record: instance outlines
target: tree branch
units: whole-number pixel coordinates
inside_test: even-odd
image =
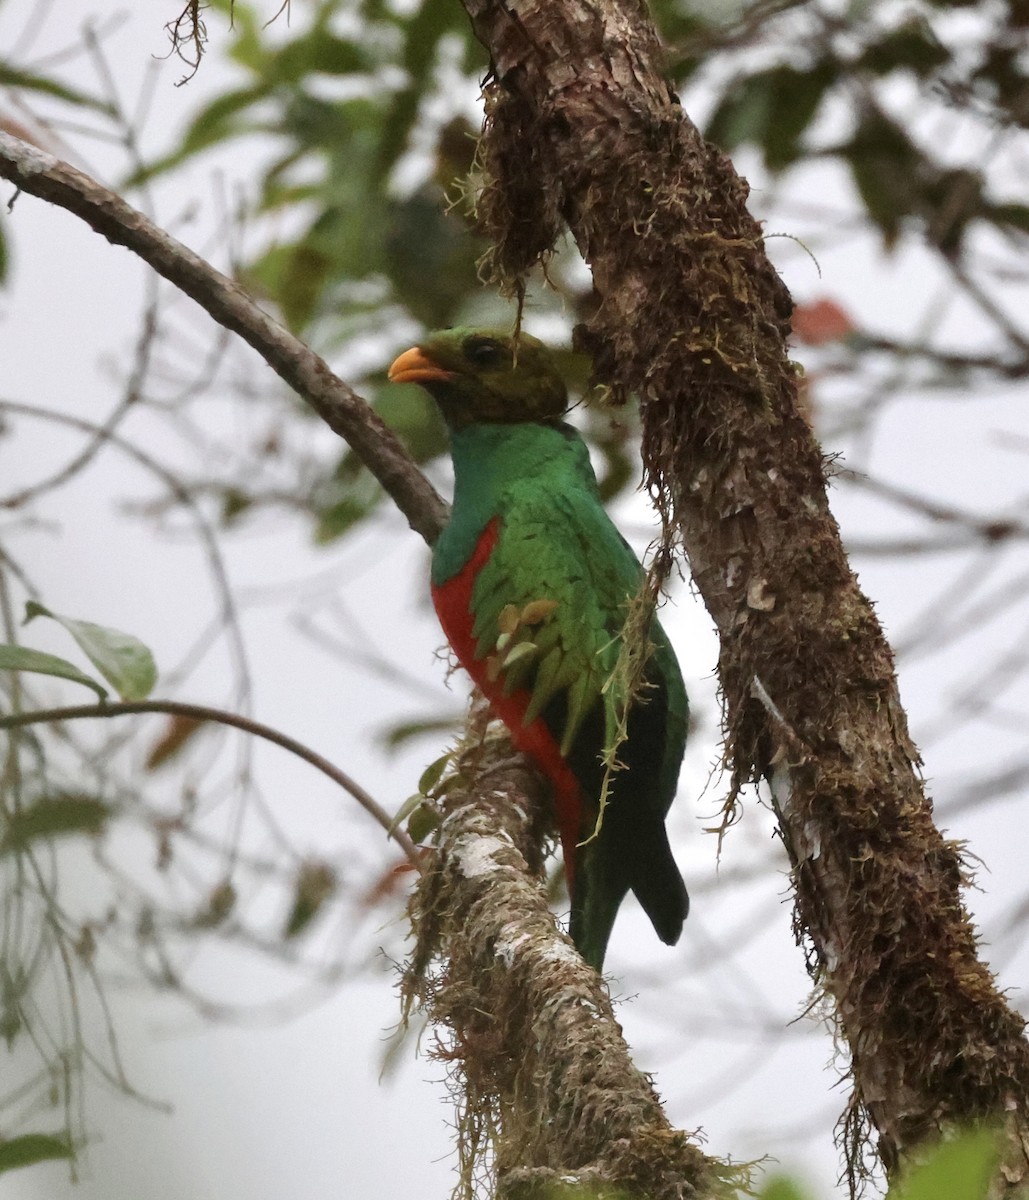
[[[403,830],[395,828],[389,813],[356,781],[325,758],[302,743],[272,727],[247,717],[207,706],[171,701],[143,701],[76,706],[18,713],[0,716],[0,729],[12,729],[38,724],[50,724],[67,720],[149,714],[165,714],[202,722],[211,722],[235,728],[279,746],[316,768],[351,795],[398,844],[415,867],[421,871],[422,859],[417,847]]]
[[[828,506],[820,451],[796,406],[796,377],[787,352],[791,299],[764,253],[760,228],[746,210],[747,185],[686,117],[661,72],[658,39],[640,4],[624,0],[463,0],[493,61],[481,158],[488,176],[480,210],[495,244],[493,266],[501,281],[517,289],[566,221],[593,273],[598,307],[579,340],[593,354],[595,375],[619,400],[634,391],[641,398],[648,483],[667,521],[681,536],[695,581],[721,635],[720,671],[734,796],[749,779],[770,779],[783,838],[792,859],[797,935],[807,945],[812,976],[828,991],[851,1050],[854,1096],[848,1120],[849,1168],[858,1172],[866,1119],[878,1129],[878,1153],[891,1173],[916,1144],[956,1123],[1006,1116],[1014,1137],[1001,1187],[1027,1176],[1029,1057],[1022,1018],[1005,1002],[977,952],[976,935],[960,898],[965,871],[957,848],[935,829],[897,689],[890,648],[848,565]]]
[[[487,732],[488,712],[480,700],[468,722],[469,734],[454,767],[463,784],[447,790],[435,853],[410,902],[417,943],[404,985],[407,1004],[417,999],[450,1036],[436,1048],[439,1057],[458,1064],[462,1074],[458,1140],[463,1185],[476,1176],[488,1141],[497,1186],[488,1193],[504,1200],[532,1200],[541,1196],[606,1200],[674,1200],[713,1192],[718,1166],[669,1125],[650,1081],[633,1065],[605,987],[557,925],[547,903],[539,845],[551,819],[540,779],[512,749],[505,731]],[[431,964],[443,959],[447,966],[430,975]]]
[[[387,491],[415,531],[431,545],[445,522],[447,507],[429,483],[397,437],[365,401],[334,375],[325,361],[270,317],[237,285],[120,198],[79,170],[19,139],[0,131],[0,175],[28,193],[71,211],[113,243],[127,247],[197,303],[218,323],[242,337],[275,371],[349,445]],[[17,193],[7,205],[13,210]]]

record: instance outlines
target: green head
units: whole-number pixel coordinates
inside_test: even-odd
[[[455,430],[477,423],[519,423],[557,420],[567,409],[567,391],[547,346],[531,335],[521,334],[517,339],[499,330],[458,328],[431,334],[423,342],[398,357],[388,370],[391,382],[418,382],[433,396],[449,426]]]

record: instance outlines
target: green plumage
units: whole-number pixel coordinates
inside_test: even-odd
[[[558,690],[570,690],[567,723],[557,740],[566,754],[586,712],[595,704],[603,706],[605,741],[614,742],[622,696],[616,686],[607,687],[618,657],[628,601],[643,583],[640,564],[603,509],[586,447],[576,431],[561,422],[514,425],[472,425],[452,435],[452,452],[455,469],[454,516],[434,549],[432,572],[433,583],[442,584],[463,566],[490,519],[502,515],[503,532],[488,562],[477,575],[473,592],[474,634],[480,660],[495,652],[501,613],[509,605],[520,609],[536,600],[554,600],[557,607],[525,635],[538,652],[519,659],[511,675],[511,686],[530,686],[534,699],[525,719],[536,719]],[[681,697],[676,710],[685,717],[685,696],[674,660],[668,671]],[[683,747],[678,745],[678,758],[666,768],[677,775]],[[662,635],[663,653],[673,655]]]
[[[455,491],[452,518],[433,550],[432,581],[437,610],[454,649],[510,726],[518,723],[506,698],[529,696],[520,718],[523,729],[541,719],[582,791],[574,829],[561,829],[566,853],[574,853],[571,933],[584,956],[600,970],[615,914],[628,889],[634,890],[664,941],[676,941],[689,905],[669,848],[663,821],[675,792],[686,736],[687,700],[675,655],[657,620],[652,621],[644,690],[629,712],[617,756],[625,769],[605,773],[604,760],[625,721],[626,684],[616,671],[628,607],[643,583],[642,567],[603,509],[587,449],[577,431],[558,419],[565,407],[564,388],[540,342],[522,335],[514,362],[511,339],[495,333],[457,330],[434,336],[393,364],[397,375],[418,379],[436,398],[452,430]],[[493,521],[497,541],[475,575],[467,613],[456,600],[459,579]],[[609,796],[599,835],[593,838],[601,790],[607,783]]]

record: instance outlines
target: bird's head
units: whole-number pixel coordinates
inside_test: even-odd
[[[432,334],[416,346],[400,355],[392,364],[387,375],[392,382],[418,382],[433,396],[449,426],[456,430],[475,423],[515,423],[549,421],[560,417],[567,409],[567,390],[547,347],[536,338],[524,333],[517,338],[498,330],[457,328]]]

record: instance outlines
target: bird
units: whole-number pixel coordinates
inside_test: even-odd
[[[454,494],[450,518],[432,549],[431,589],[434,606],[453,653],[507,727],[515,747],[529,756],[550,784],[571,903],[569,934],[583,958],[601,973],[616,913],[629,890],[634,893],[662,941],[676,944],[689,910],[688,893],[670,849],[665,820],[675,794],[686,741],[689,703],[674,649],[656,617],[650,622],[642,685],[633,693],[615,677],[629,606],[644,586],[645,570],[604,509],[587,447],[578,431],[566,421],[567,390],[552,353],[537,337],[491,329],[453,328],[431,334],[391,363],[389,381],[418,383],[432,396],[448,427],[454,472]]]

